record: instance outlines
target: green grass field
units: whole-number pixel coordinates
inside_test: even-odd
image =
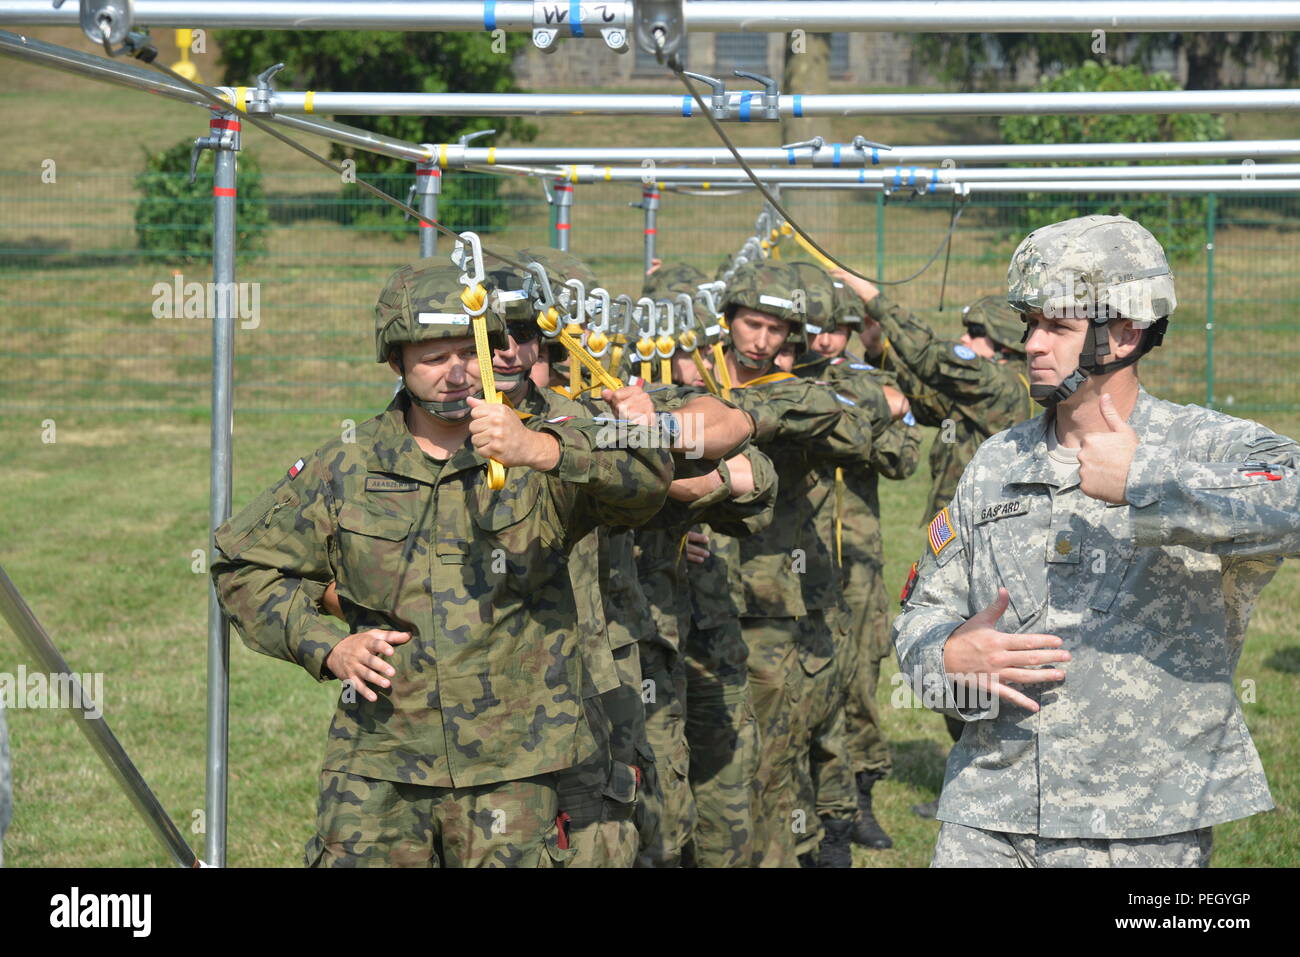
[[[196,850],[203,797],[207,577],[192,571],[192,551],[206,546],[209,328],[205,322],[153,319],[148,290],[173,268],[134,260],[130,182],[143,153],[207,131],[203,112],[0,59],[0,147],[0,561],[76,671],[105,673],[106,718]],[[392,382],[368,360],[370,309],[378,284],[416,245],[342,229],[323,216],[276,227],[267,259],[241,266],[240,278],[262,283],[263,324],[237,333],[234,501],[239,508],[300,457],[382,406]],[[295,866],[312,827],[318,767],[334,696],[296,668],[247,652],[236,638],[232,653],[229,861],[234,866]],[[47,709],[9,712],[17,807],[5,851],[12,866],[151,866],[165,860],[67,716]],[[1299,400],[1292,364],[1300,283],[1294,272],[1295,219],[1261,214],[1224,227],[1216,238],[1216,396],[1284,433],[1299,435]],[[1300,708],[1300,573],[1289,563],[1263,593],[1237,676],[1255,682],[1255,701],[1244,704],[1279,810],[1217,829],[1216,866],[1300,864],[1300,828],[1294,815],[1300,778],[1294,731]],[[948,744],[942,721],[930,712],[888,707],[892,683],[881,680],[882,719],[895,751],[895,775],[876,788],[878,814],[897,842],[894,851],[856,854],[859,866],[923,866],[939,825],[912,817],[908,807],[936,796]],[[1186,402],[1205,395],[1207,258],[1202,249],[1177,265],[1181,305],[1169,343],[1148,369],[1151,389]],[[640,254],[640,215],[625,206],[638,192],[599,193],[593,188],[578,199],[573,242],[613,288],[632,284]],[[752,227],[756,204],[749,198],[667,199],[660,223],[663,254],[711,265]],[[969,214],[955,242],[946,295],[955,306],[997,287],[1014,240],[988,210]],[[544,121],[537,141],[715,145],[702,125],[583,117]],[[993,119],[840,119],[827,124],[827,136],[846,141],[857,133],[894,143],[997,141]],[[810,230],[861,267],[876,263],[874,203],[797,198]],[[919,523],[927,486],[923,473],[882,489],[888,582],[894,591],[924,542]],[[919,211],[900,203],[887,208],[886,266],[892,277],[921,265],[948,220],[942,210]],[[269,196],[303,204],[336,187],[287,149],[255,134],[245,139],[262,161]],[[509,185],[510,225],[494,242],[545,245],[547,214],[535,187],[518,181]],[[1291,114],[1227,118],[1237,137],[1299,135]],[[918,308],[934,309],[941,285],[937,268],[897,295]],[[12,635],[0,627],[0,672],[32,665]],[[732,126],[741,145],[772,145],[776,127]],[[58,161],[59,184],[40,184],[40,164],[47,157]],[[79,33],[50,30],[35,35],[81,47]],[[46,419],[54,419],[56,442],[41,441]],[[951,307],[937,320],[950,331],[957,324]],[[186,271],[203,280],[209,268],[200,263]]]

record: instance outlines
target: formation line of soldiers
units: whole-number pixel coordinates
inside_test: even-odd
[[[1036,863],[1086,823],[1093,843],[1152,835],[1152,813],[1196,834],[1232,810],[1263,808],[1268,792],[1230,687],[1235,655],[1253,597],[1279,559],[1260,544],[1295,489],[1295,445],[1249,422],[1238,444],[1215,445],[1206,430],[1239,420],[1150,400],[1136,385],[1134,361],[1158,341],[1175,300],[1164,253],[1142,227],[1117,217],[1085,217],[1032,233],[1012,260],[1008,296],[983,298],[966,309],[962,340],[947,341],[861,278],[774,258],[724,265],[722,283],[682,264],[654,270],[639,298],[612,296],[578,258],[551,250],[509,251],[515,265],[421,260],[392,274],[375,304],[376,359],[402,378],[387,410],[305,457],[218,531],[213,575],[222,605],[250,649],[302,665],[315,680],[341,682],[321,765],[317,824],[305,850],[307,866],[850,867],[850,845],[891,846],[872,809],[872,786],[891,770],[875,697],[881,660],[893,650],[919,695],[961,728],[936,814],[944,823],[935,863]],[[920,461],[921,425],[935,426],[927,545],[894,626],[882,572],[879,479],[906,480]],[[1123,448],[1114,438],[1094,452],[1071,403],[1096,403],[1109,382],[1108,436],[1161,431],[1165,448],[1128,454],[1147,485],[1113,488]],[[1146,312],[1101,321],[1103,302],[1044,294],[1080,266],[1086,282],[1168,293]],[[1153,490],[1184,456],[1209,485]],[[1228,594],[1217,606],[1205,592],[1237,554]],[[1085,585],[1095,547],[1106,546],[1112,563]],[[1142,782],[1112,776],[1117,746]],[[1227,455],[1229,483],[1206,464]],[[1055,464],[1076,452],[1074,480]],[[1082,317],[1052,318],[1064,302]]]

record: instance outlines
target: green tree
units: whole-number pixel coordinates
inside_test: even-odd
[[[1223,122],[1209,114],[1116,115],[1110,114],[1080,115],[1008,115],[998,123],[1003,140],[1009,144],[1200,141],[1224,139]],[[1026,195],[1036,206],[1019,208],[1016,226],[1022,230],[1078,215],[1080,211],[1126,215],[1142,223],[1156,235],[1173,255],[1186,250],[1202,236],[1207,201],[1201,196],[1150,196],[1139,194],[1051,194],[1049,186],[1043,193]],[[1039,82],[1038,91],[1053,92],[1163,91],[1179,89],[1167,73],[1145,73],[1137,64],[1124,67],[1090,62]],[[1118,161],[1108,165],[1127,166],[1129,161]],[[1037,204],[1055,203],[1049,210]],[[1068,162],[1051,165],[1074,165]]]
[[[280,87],[337,92],[517,92],[512,70],[512,55],[530,42],[524,35],[504,35],[499,40],[484,34],[465,33],[332,31],[292,33],[286,31],[224,30],[217,32],[225,85],[254,85],[256,75],[279,61],[287,65],[275,79]],[[338,115],[340,122],[416,143],[454,142],[464,133],[491,128],[522,142],[534,138],[536,128],[516,118]],[[503,225],[507,210],[496,200],[498,180],[469,184],[463,176],[446,176],[439,206],[439,219],[450,227],[489,229]],[[353,158],[359,175],[402,200],[414,170],[409,162],[333,144],[329,153],[336,159]],[[395,236],[410,236],[411,224],[401,224],[401,214],[387,206],[353,220],[361,226],[381,220],[391,224]],[[344,196],[372,201],[354,185],[345,189]]]
[[[138,246],[146,260],[174,263],[186,263],[211,259],[213,237],[213,153],[208,150],[201,151],[194,184],[189,182],[189,168],[193,139],[186,139],[167,149],[150,154],[146,150],[144,170],[136,176],[134,184],[142,193],[135,206],[135,228]],[[238,180],[236,253],[241,256],[255,258],[265,253],[269,217],[263,193],[260,167],[252,154],[242,150],[237,154]]]

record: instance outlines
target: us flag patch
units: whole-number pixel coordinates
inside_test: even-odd
[[[305,466],[305,461],[300,458],[290,467],[287,474],[290,479],[295,478]]]
[[[930,547],[936,557],[955,537],[952,527],[948,508],[943,508],[935,517],[930,524],[928,530]]]

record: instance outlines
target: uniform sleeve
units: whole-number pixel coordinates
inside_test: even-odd
[[[770,525],[773,519],[778,486],[775,468],[771,459],[752,444],[744,453],[750,464],[754,483],[754,491],[724,499],[710,506],[701,514],[699,521],[706,522],[720,534],[738,538],[755,534]],[[725,476],[727,467],[724,461],[718,468]]]
[[[922,321],[896,304],[879,301],[884,297],[878,297],[868,304],[868,312],[880,322],[889,343],[889,351],[901,365],[910,370],[920,384],[937,392],[955,402],[968,405],[992,402],[1004,396],[1006,389],[1006,376],[1000,372],[997,362],[979,356],[967,347],[957,342],[938,338]]]
[[[1230,420],[1215,439],[1206,460],[1191,460],[1183,449],[1142,442],[1134,453],[1126,488],[1137,546],[1180,545],[1233,558],[1258,559],[1291,557],[1300,554],[1300,445],[1249,420]]]
[[[834,388],[809,379],[789,379],[757,388],[733,390],[732,402],[750,414],[755,424],[754,441],[764,445],[790,445],[801,449],[817,459],[833,464],[864,464],[870,455],[873,418],[853,400],[836,392]]]
[[[560,460],[549,473],[554,479],[552,489],[564,512],[572,515],[573,525],[567,534],[579,537],[596,525],[640,527],[661,508],[674,473],[672,456],[660,440],[657,431],[620,422],[569,419],[561,423],[548,422],[539,429],[553,435],[560,444]]]
[[[921,430],[914,424],[909,424],[906,416],[903,420],[895,422],[873,441],[871,467],[883,477],[893,480],[907,479],[916,471],[920,458]]]
[[[334,529],[320,456],[314,456],[297,475],[270,488],[216,532],[217,558],[210,567],[219,600],[246,645],[252,650],[299,664],[319,681],[332,677],[323,666],[330,652],[344,637],[318,605],[325,586],[334,576],[328,555]]]
[[[951,633],[977,611],[970,607],[971,545],[972,525],[968,518],[971,483],[964,477],[952,502],[932,523],[923,558],[918,564],[917,578],[893,625],[893,638],[900,670],[916,695],[928,705],[942,703],[932,709],[967,722],[995,716],[995,709],[959,707],[953,683],[946,675],[943,662],[943,648]]]

